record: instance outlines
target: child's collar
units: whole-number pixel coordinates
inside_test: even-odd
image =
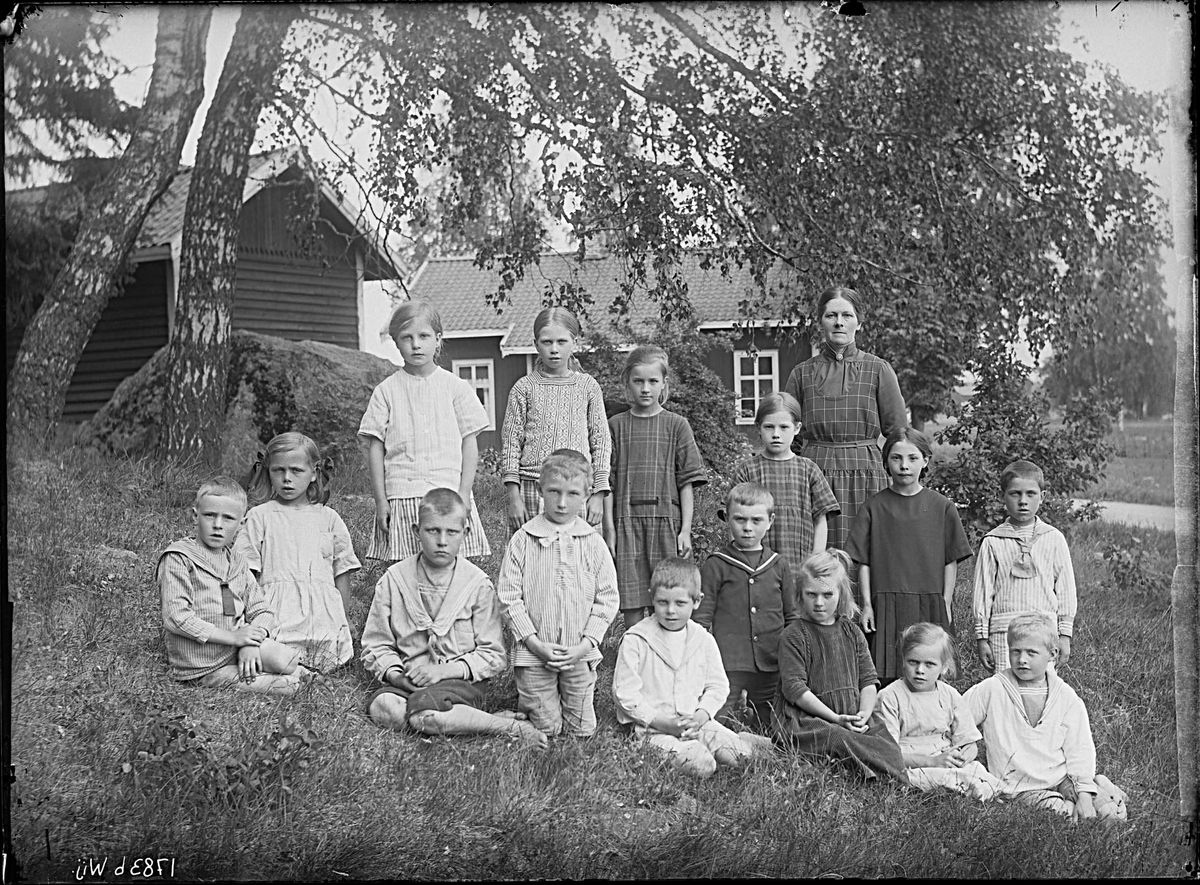
[[[572,522],[565,525],[560,525],[553,523],[542,514],[538,514],[523,526],[523,530],[529,534],[540,539],[552,538],[558,535],[565,534],[571,537],[581,537],[595,533],[595,528],[581,517],[577,516]]]
[[[1020,538],[1022,533],[1006,518],[1003,522],[998,525],[988,532],[988,536],[1008,538]],[[1043,521],[1037,516],[1035,516],[1033,526],[1033,536],[1035,539],[1052,531],[1052,527]]]

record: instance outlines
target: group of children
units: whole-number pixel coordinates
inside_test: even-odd
[[[557,733],[586,737],[597,729],[594,697],[601,642],[619,610],[626,625],[612,680],[618,722],[700,777],[787,745],[806,757],[838,759],[868,777],[887,776],[922,789],[944,785],[980,797],[1016,796],[1081,817],[1123,815],[1120,791],[1095,774],[1095,753],[1084,705],[1053,669],[1066,662],[1077,600],[1064,536],[1037,518],[1042,478],[1034,464],[1017,461],[1000,478],[1008,519],[985,538],[978,554],[973,608],[980,660],[996,673],[961,696],[940,677],[953,675],[951,604],[958,563],[972,555],[953,503],[920,483],[932,454],[926,436],[907,427],[890,435],[882,451],[892,485],[866,502],[852,525],[846,551],[826,548],[827,520],[839,507],[817,464],[793,452],[801,408],[789,393],[767,394],[755,417],[764,450],[736,468],[723,512],[731,540],[697,568],[692,562],[693,488],[705,482],[704,466],[687,420],[662,408],[669,395],[669,358],[660,347],[638,347],[629,354],[622,378],[632,408],[607,420],[599,385],[573,360],[581,329],[570,311],[548,307],[535,320],[536,367],[513,387],[504,421],[502,464],[511,534],[496,583],[467,558],[491,553],[471,496],[478,460],[477,435],[489,422],[472,388],[436,363],[444,330],[434,307],[409,301],[396,310],[389,327],[405,365],[375,389],[359,428],[375,503],[375,526],[368,557],[394,561],[379,580],[361,640],[361,661],[379,684],[366,700],[366,713],[380,726],[439,734],[507,734],[541,747]],[[270,441],[251,478],[251,492],[265,500],[246,513],[247,495],[235,481],[222,477],[200,486],[193,509],[195,536],[167,547],[157,569],[168,653],[177,680],[285,695],[350,660],[353,653],[347,609],[351,574],[359,568],[344,521],[328,506],[327,467],[310,438],[287,432]],[[517,711],[485,712],[485,684],[511,664],[518,695]],[[987,750],[987,769],[974,760],[981,736]],[[856,563],[861,607],[852,591]],[[513,639],[506,656],[502,622]]]

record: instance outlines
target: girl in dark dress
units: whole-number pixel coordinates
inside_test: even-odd
[[[870,778],[888,776],[907,784],[906,766],[898,744],[873,713],[879,684],[864,635],[852,621],[858,612],[851,593],[849,573],[851,562],[843,551],[834,549],[811,556],[800,566],[797,581],[802,615],[784,630],[778,648],[779,681],[775,704],[775,740],[807,756],[832,759]]]

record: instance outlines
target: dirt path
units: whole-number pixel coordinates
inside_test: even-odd
[[[1167,531],[1175,531],[1175,507],[1119,502],[1101,502],[1102,517],[1105,521],[1123,523],[1133,525],[1144,525]],[[1084,504],[1086,500],[1076,500],[1076,504]]]

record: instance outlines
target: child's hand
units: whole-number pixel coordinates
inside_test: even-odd
[[[510,484],[510,488],[516,492],[510,492],[508,502],[508,525],[510,532],[516,532],[529,519],[518,485]]]
[[[1094,819],[1097,815],[1095,810],[1093,796],[1089,793],[1079,793],[1076,800],[1072,817],[1077,820]]]
[[[875,619],[873,607],[869,604],[865,603],[862,607],[861,614],[861,619],[862,629],[864,633],[875,632]]]
[[[677,552],[679,557],[687,559],[691,557],[692,553],[692,544],[690,530],[685,530],[680,532],[677,539]]]
[[[556,644],[553,648],[550,660],[546,661],[546,666],[550,669],[561,672],[571,669],[583,659],[593,646],[587,640],[582,640],[575,645],[568,647]]]
[[[1071,637],[1060,635],[1058,639],[1059,656],[1058,657],[1057,666],[1061,667],[1066,665],[1070,657],[1071,651]]]
[[[679,736],[684,740],[697,740],[701,729],[711,718],[707,711],[702,709],[698,709],[689,715],[680,714],[679,721],[683,728],[682,734]]]
[[[861,734],[868,730],[867,719],[868,718],[859,713],[853,714],[839,714],[835,723],[853,732]]]
[[[557,644],[545,642],[535,635],[531,635],[524,640],[527,649],[544,662],[548,664],[555,659],[555,650],[566,651],[563,647]]]
[[[390,524],[390,509],[386,502],[376,504],[375,527],[375,538],[377,546],[382,547],[386,547],[388,543]]]
[[[993,672],[995,671],[995,662],[993,658],[990,642],[986,639],[979,639],[977,642],[977,653],[980,661],[984,668]]]
[[[950,748],[937,755],[931,757],[931,764],[927,767],[944,768],[961,768],[965,762],[961,748]]]
[[[234,630],[234,640],[233,645],[240,647],[252,646],[257,647],[263,640],[267,638],[267,630],[261,626],[253,625],[244,625]]]
[[[260,649],[256,646],[242,646],[237,653],[240,679],[245,682],[252,682],[262,672],[261,657]]]
[[[588,499],[586,507],[586,519],[589,524],[593,526],[598,526],[602,524],[604,516],[604,493],[600,492],[594,492]]]
[[[427,662],[412,667],[405,672],[411,682],[420,689],[451,678],[462,678],[462,667],[456,663],[435,664]]]

